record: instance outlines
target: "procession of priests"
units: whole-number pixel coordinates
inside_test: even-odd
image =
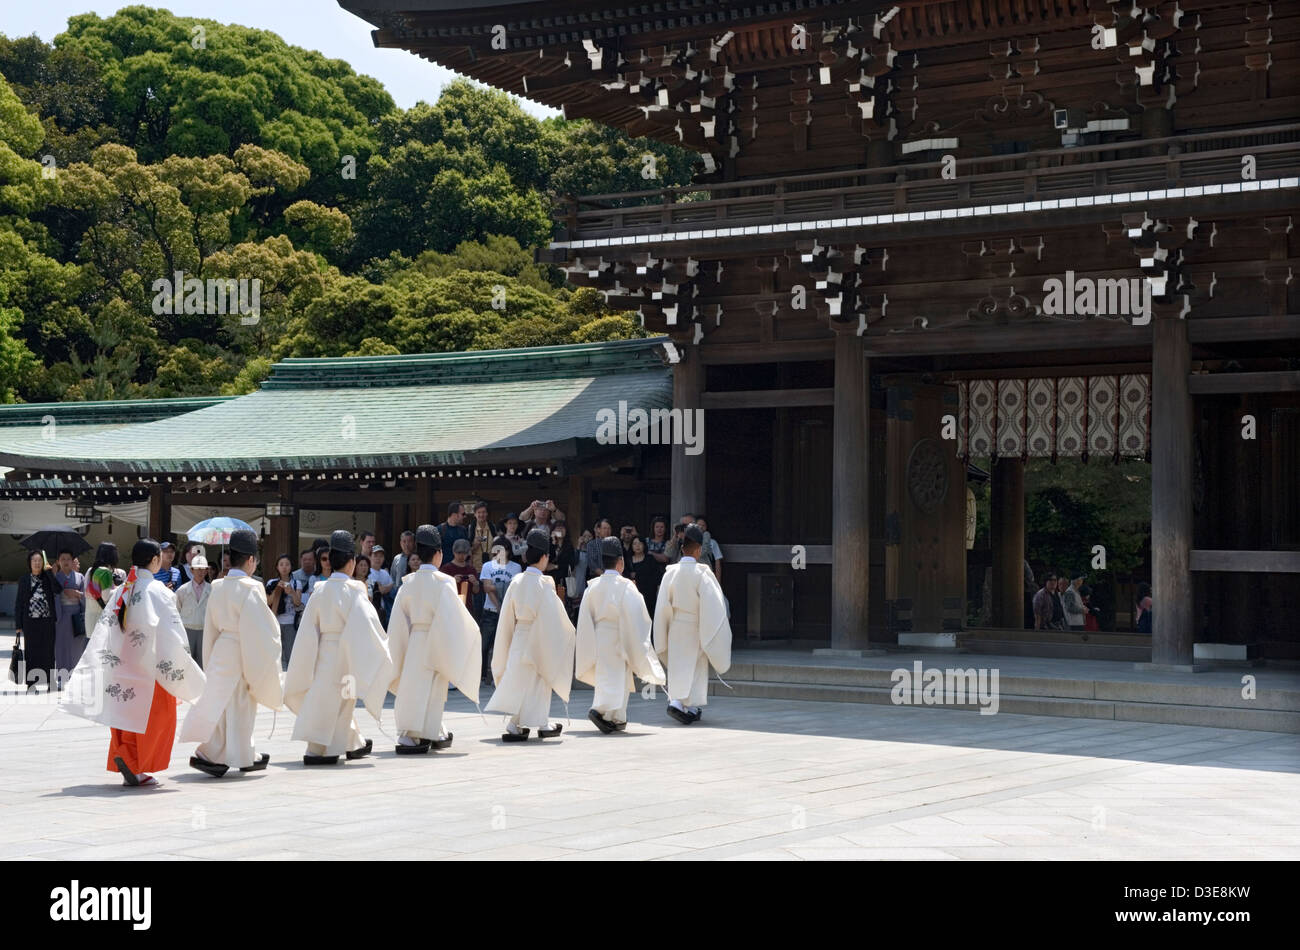
[[[162,548],[150,538],[136,542],[127,580],[111,591],[61,704],[66,711],[111,727],[108,767],[132,787],[157,786],[155,773],[169,768],[180,700],[191,703],[179,739],[199,743],[188,764],[213,778],[266,770],[270,756],[257,752],[254,730],[259,706],[295,712],[292,740],[305,742],[305,766],[329,766],[371,755],[375,741],[363,737],[355,717],[358,698],[381,729],[386,697],[395,695],[396,755],[417,755],[450,748],[453,737],[442,722],[449,688],[478,704],[482,656],[482,636],[451,575],[440,571],[444,539],[433,525],[421,525],[414,534],[420,567],[404,579],[394,600],[386,631],[363,583],[352,578],[357,555],[355,538],[348,531],[335,531],[325,552],[332,573],[312,591],[300,619],[286,671],[281,673],[281,628],[256,577],[258,538],[253,531],[234,531],[229,540],[230,572],[211,584],[202,637],[203,668],[196,662],[172,591],[155,579]],[[537,528],[526,535],[525,570],[511,582],[502,598],[491,664],[494,691],[484,709],[506,716],[505,744],[557,737],[563,726],[551,720],[552,693],[567,706],[573,678],[594,687],[589,719],[603,735],[626,731],[629,697],[640,681],[666,690],[669,716],[685,726],[699,721],[707,699],[709,666],[724,674],[730,666],[731,637],[725,597],[713,572],[697,560],[704,537],[696,526],[686,527],[680,562],[666,569],[652,616],[636,584],[623,576],[624,550],[615,537],[600,541],[601,572],[583,592],[575,629],[554,580],[548,576],[550,537]]]

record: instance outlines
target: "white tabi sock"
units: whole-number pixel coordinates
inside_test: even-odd
[[[515,721],[508,721],[506,727],[508,732],[515,734],[521,734],[522,730],[520,726]]]
[[[669,703],[672,707],[684,712],[687,711],[683,705],[680,700],[674,699]]]
[[[398,744],[405,746],[414,746],[418,744],[417,740],[413,737],[405,734],[403,734],[398,737]]]

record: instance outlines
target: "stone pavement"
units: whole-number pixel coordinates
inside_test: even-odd
[[[270,742],[273,715],[263,710],[256,734],[273,761],[266,772],[213,780],[186,767],[192,745],[179,745],[159,789],[127,789],[105,770],[107,730],[63,713],[40,698],[0,694],[0,857],[38,859],[639,859],[1157,859],[1300,858],[1300,745],[1294,736],[1226,729],[853,704],[716,697],[698,724],[682,728],[664,714],[664,699],[631,698],[629,731],[604,737],[584,718],[591,692],[574,692],[571,723],[559,739],[506,746],[500,743],[501,717],[483,718],[455,692],[447,716],[456,741],[449,752],[399,759],[367,713],[357,711],[363,734],[376,739],[376,757],[324,769],[303,769],[303,744],[290,741],[292,715],[281,711]],[[393,734],[391,707],[382,725]]]

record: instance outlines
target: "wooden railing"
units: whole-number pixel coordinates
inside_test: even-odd
[[[656,190],[562,198],[556,217],[562,228],[556,239],[566,241],[708,228],[793,222],[816,217],[855,216],[1080,196],[1242,181],[1244,156],[1253,155],[1257,179],[1288,177],[1300,174],[1300,124],[1285,124],[1247,130],[1232,130],[956,160],[956,178],[942,179],[942,161],[663,188]]]

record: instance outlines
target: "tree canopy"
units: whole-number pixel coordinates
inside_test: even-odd
[[[656,188],[690,181],[691,154],[582,122],[534,118],[508,95],[461,79],[448,85],[435,102],[400,110],[380,84],[344,63],[289,44],[272,32],[131,5],[110,16],[74,15],[54,42],[0,35],[0,402],[241,393],[255,388],[282,356],[400,353],[523,346],[629,338],[643,334],[635,315],[608,310],[600,293],[566,286],[561,271],[535,263],[534,251],[550,240],[556,195]],[[190,282],[197,282],[199,302],[240,292],[246,310],[187,306]]]

